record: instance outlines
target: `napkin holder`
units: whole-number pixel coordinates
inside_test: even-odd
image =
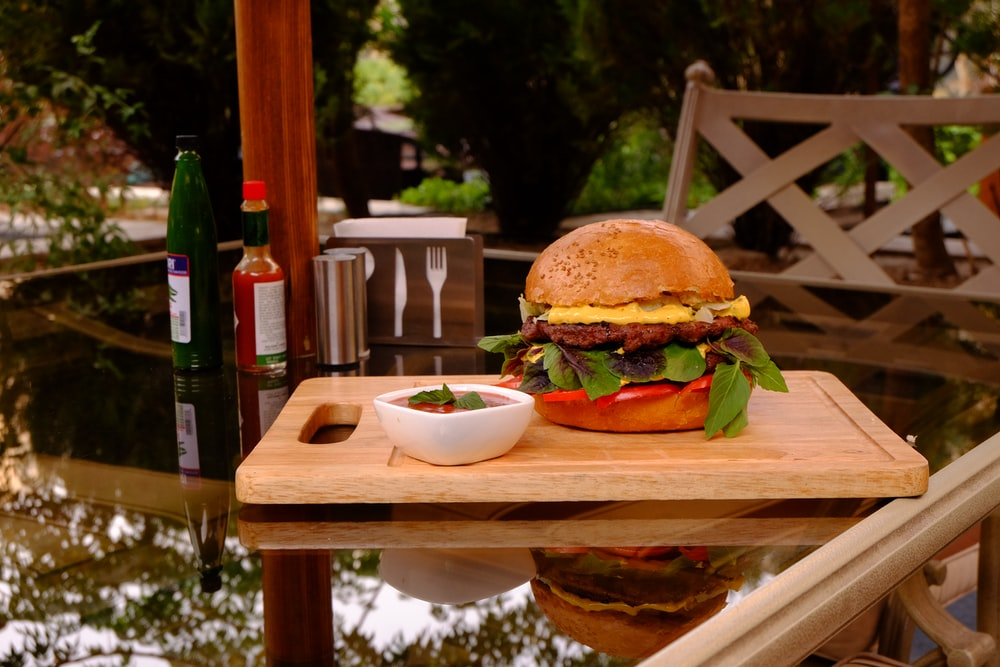
[[[483,272],[483,243],[480,235],[444,238],[422,237],[342,237],[334,235],[328,238],[326,248],[346,247],[366,249],[373,265],[368,272],[367,283],[368,338],[370,343],[412,345],[474,347],[484,335]],[[447,276],[440,290],[440,337],[434,336],[433,290],[427,274],[428,248],[443,248],[447,258]],[[405,304],[401,313],[401,330],[396,329],[397,292],[405,291]]]

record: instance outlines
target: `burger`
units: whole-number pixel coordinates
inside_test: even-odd
[[[530,583],[536,605],[555,626],[573,639],[602,653],[624,658],[643,658],[652,654],[724,608],[730,590],[737,590],[743,582],[735,550],[722,547],[657,547],[653,548],[602,548],[532,549],[536,572]]]
[[[787,392],[786,382],[758,339],[746,297],[734,295],[734,286],[726,267],[705,242],[667,221],[609,220],[579,227],[546,247],[531,265],[520,300],[522,327],[514,334],[484,337],[478,346],[504,355],[504,382],[534,395],[538,412],[554,423],[591,430],[622,432],[671,431],[704,428],[706,438],[721,432],[731,438],[748,424],[747,406],[753,387]]]

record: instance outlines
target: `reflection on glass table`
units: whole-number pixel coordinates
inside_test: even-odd
[[[586,561],[608,573],[635,556],[615,548],[651,546],[658,565],[692,573],[720,572],[727,603],[712,619],[733,613],[748,594],[883,506],[884,501],[868,499],[763,501],[414,504],[264,507],[239,505],[231,480],[235,469],[303,379],[320,373],[293,365],[286,374],[248,378],[232,370],[232,357],[205,393],[175,376],[170,364],[164,269],[161,263],[3,283],[0,310],[0,432],[3,436],[0,537],[4,584],[0,591],[0,658],[52,663],[93,654],[140,664],[286,664],[308,659],[324,664],[401,664],[423,660],[449,664],[634,664],[638,659],[613,657],[574,640],[536,605],[530,583],[544,563]],[[901,438],[909,438],[937,472],[1000,429],[1000,304],[905,291],[893,295],[737,279],[753,303],[760,337],[782,368],[831,371]],[[499,373],[499,362],[472,348],[399,347],[376,349],[361,373],[380,376]],[[197,458],[178,448],[178,425],[199,412]],[[347,427],[316,435],[333,446],[350,431]],[[561,601],[582,598],[584,592],[563,581]]]

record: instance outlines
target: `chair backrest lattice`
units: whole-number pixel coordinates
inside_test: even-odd
[[[818,290],[778,277],[768,281],[747,272],[734,271],[733,275],[741,292],[754,304],[770,299],[795,316],[788,319],[771,316],[761,334],[772,357],[836,362],[849,360],[854,366],[866,366],[876,371],[887,368],[916,373],[931,373],[966,382],[978,382],[996,385],[1000,380],[1000,324],[990,310],[946,290],[912,287],[872,291],[871,307],[860,314],[855,308],[844,310],[844,292],[834,289]],[[952,324],[946,337],[929,339],[921,333],[924,322],[940,318]]]
[[[789,223],[812,252],[783,271],[790,278],[821,278],[874,286],[897,284],[872,256],[918,222],[937,211],[947,218],[979,254],[973,271],[951,289],[960,293],[1000,294],[1000,217],[968,189],[1000,168],[1000,132],[986,137],[977,147],[945,166],[920,146],[907,131],[906,126],[1000,126],[1000,96],[988,95],[965,97],[830,95],[746,92],[713,88],[714,75],[705,63],[696,63],[687,69],[687,84],[664,206],[665,217],[705,239],[759,203],[766,202]],[[852,227],[843,226],[795,183],[798,179],[861,144],[867,145],[911,184],[906,193]],[[686,207],[700,137],[740,174],[740,179],[692,212]],[[817,125],[821,129],[773,159],[741,129],[744,120]]]

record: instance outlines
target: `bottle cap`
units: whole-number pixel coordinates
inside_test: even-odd
[[[262,200],[266,199],[266,192],[265,181],[245,181],[243,184],[243,198],[246,200]]]
[[[197,151],[199,147],[199,137],[196,135],[176,135],[176,148],[181,151]]]

